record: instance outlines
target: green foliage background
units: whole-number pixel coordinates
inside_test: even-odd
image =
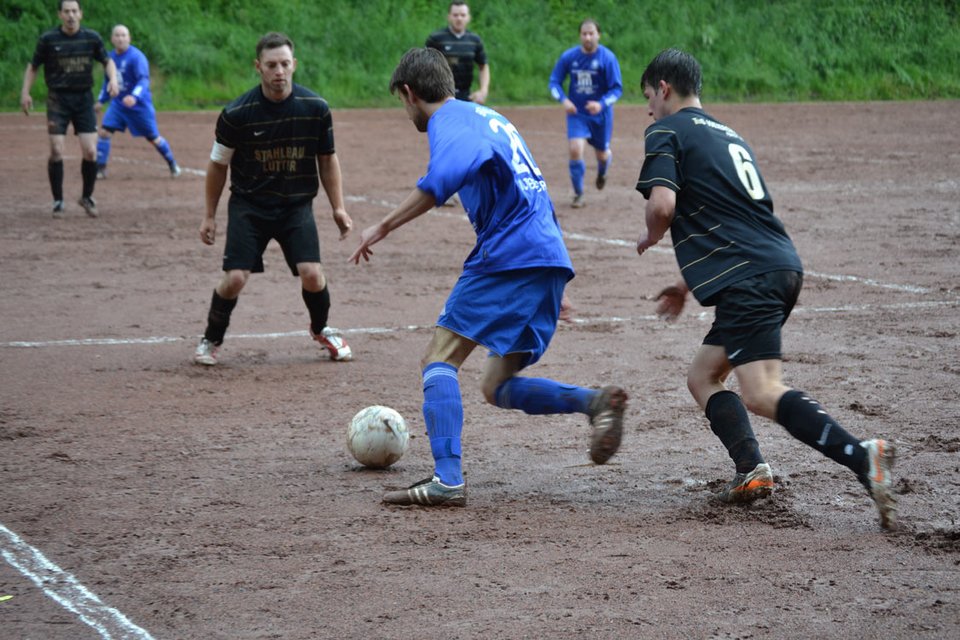
[[[711,0],[662,2],[611,0],[479,0],[471,3],[472,29],[483,37],[491,63],[491,105],[548,103],[547,78],[559,53],[578,43],[577,28],[583,17],[596,17],[603,29],[602,43],[613,49],[621,61],[627,101],[643,101],[638,79],[649,60],[662,48],[676,45],[693,53],[704,65],[704,96],[707,101],[765,101],[931,99],[960,97],[960,0]],[[107,43],[112,26],[120,21],[130,27],[133,41],[151,60],[155,99],[158,109],[216,108],[256,83],[252,64],[256,39],[269,30],[283,30],[297,42],[298,80],[325,96],[334,108],[395,105],[386,88],[394,65],[406,48],[423,45],[427,33],[444,25],[448,0],[357,0],[301,2],[297,0],[82,0],[85,26],[98,30]],[[0,110],[17,110],[24,70],[41,32],[58,25],[56,0],[0,0],[0,46],[7,52],[0,64]],[[42,107],[47,91],[41,75],[33,90],[34,102]]]

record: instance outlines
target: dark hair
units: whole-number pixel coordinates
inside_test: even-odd
[[[580,24],[578,28],[578,34],[582,30],[584,25],[589,24],[593,24],[595,27],[598,34],[602,34],[601,28],[599,24],[596,19],[590,18],[585,18]]]
[[[465,6],[469,4],[465,1],[461,0],[455,0],[451,2],[450,3],[448,7],[448,13],[455,6],[461,6],[461,5]]]
[[[64,2],[66,2],[70,1],[74,2],[78,5],[78,9],[82,9],[81,5],[79,0],[59,0],[58,5],[58,12],[62,11]]]
[[[641,78],[641,87],[648,86],[658,90],[659,81],[664,81],[671,85],[674,91],[681,97],[700,96],[702,88],[702,74],[700,64],[692,55],[675,48],[664,50],[657,54],[647,67]]]
[[[258,42],[256,48],[256,58],[259,60],[263,50],[280,48],[287,45],[293,53],[294,49],[294,43],[288,36],[280,32],[269,32],[262,37]]]
[[[454,78],[448,62],[441,52],[435,49],[429,48],[412,48],[404,54],[393,73],[391,78],[389,87],[392,94],[402,89],[403,85],[408,85],[421,100],[430,103],[434,103],[455,95]]]

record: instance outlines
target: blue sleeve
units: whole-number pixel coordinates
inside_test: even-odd
[[[607,88],[601,100],[606,107],[613,105],[622,95],[623,91],[621,73],[619,64],[615,54],[608,50],[605,59],[605,75],[607,79]]]
[[[569,72],[569,59],[568,52],[564,52],[557,61],[551,74],[549,82],[549,88],[551,95],[556,101],[561,102],[567,97],[562,86]]]
[[[142,52],[138,51],[135,62],[134,76],[136,81],[134,87],[130,89],[130,93],[135,97],[140,99],[143,93],[149,89],[150,82],[149,65],[147,58]]]

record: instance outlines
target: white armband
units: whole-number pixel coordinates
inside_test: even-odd
[[[216,163],[224,165],[229,165],[233,155],[234,149],[225,146],[215,141],[212,148],[210,156],[210,160]]]

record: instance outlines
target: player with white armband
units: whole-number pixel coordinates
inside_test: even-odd
[[[205,182],[206,212],[199,229],[201,242],[211,246],[215,241],[217,207],[229,173],[231,181],[226,244],[223,257],[223,276],[211,298],[205,331],[194,353],[194,363],[209,366],[217,364],[221,346],[240,293],[251,274],[264,271],[263,254],[270,240],[277,240],[292,274],[300,277],[302,297],[310,316],[309,334],[337,361],[350,361],[354,355],[339,330],[326,326],[331,302],[326,279],[320,260],[319,238],[312,205],[322,183],[342,240],[353,226],[344,206],[341,172],[334,146],[332,117],[327,102],[317,94],[291,81],[297,65],[293,42],[284,34],[274,32],[264,35],[257,44],[255,66],[261,83],[226,106],[219,116]]]

